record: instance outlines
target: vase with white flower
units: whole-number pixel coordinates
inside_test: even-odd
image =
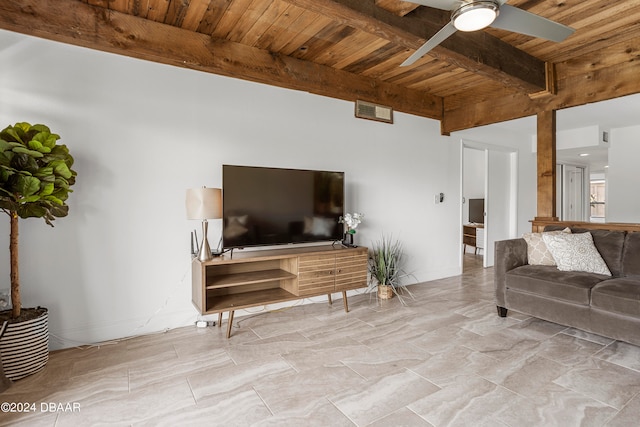
[[[345,215],[340,217],[338,222],[345,224],[346,230],[344,233],[342,244],[346,246],[354,246],[353,242],[353,238],[356,231],[357,226],[361,223],[364,217],[364,214],[355,212],[353,213],[346,213]]]

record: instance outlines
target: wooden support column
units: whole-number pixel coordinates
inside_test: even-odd
[[[537,113],[537,213],[536,220],[542,220],[557,221],[556,210],[556,110],[551,110]]]

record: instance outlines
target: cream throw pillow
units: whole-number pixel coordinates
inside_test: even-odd
[[[522,235],[527,244],[528,265],[546,265],[555,266],[556,263],[551,253],[548,249],[546,244],[542,238],[542,234],[550,234],[571,233],[569,226],[563,230],[552,231],[541,233],[526,233]]]
[[[564,271],[581,271],[594,273],[611,276],[611,273],[594,244],[591,233],[586,232],[584,233],[568,234],[562,233],[553,235],[543,234],[543,239],[555,260],[559,270]]]

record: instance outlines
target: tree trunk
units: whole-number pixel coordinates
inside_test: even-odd
[[[19,288],[19,267],[18,244],[18,222],[19,218],[16,212],[11,212],[10,219],[11,217],[10,238],[10,275],[11,291],[12,313],[12,317],[16,318],[20,316],[21,308],[21,304]]]

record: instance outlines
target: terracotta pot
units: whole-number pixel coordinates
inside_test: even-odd
[[[42,370],[47,363],[49,354],[48,345],[48,309],[39,308],[37,309],[22,309],[23,312],[27,310],[39,311],[37,317],[19,322],[7,323],[4,332],[0,338],[0,355],[2,359],[3,367],[6,377],[12,380],[17,380]],[[0,329],[4,326],[0,322]]]
[[[378,284],[377,289],[378,298],[383,299],[388,299],[392,298],[394,294],[392,286],[386,285],[379,285]]]

